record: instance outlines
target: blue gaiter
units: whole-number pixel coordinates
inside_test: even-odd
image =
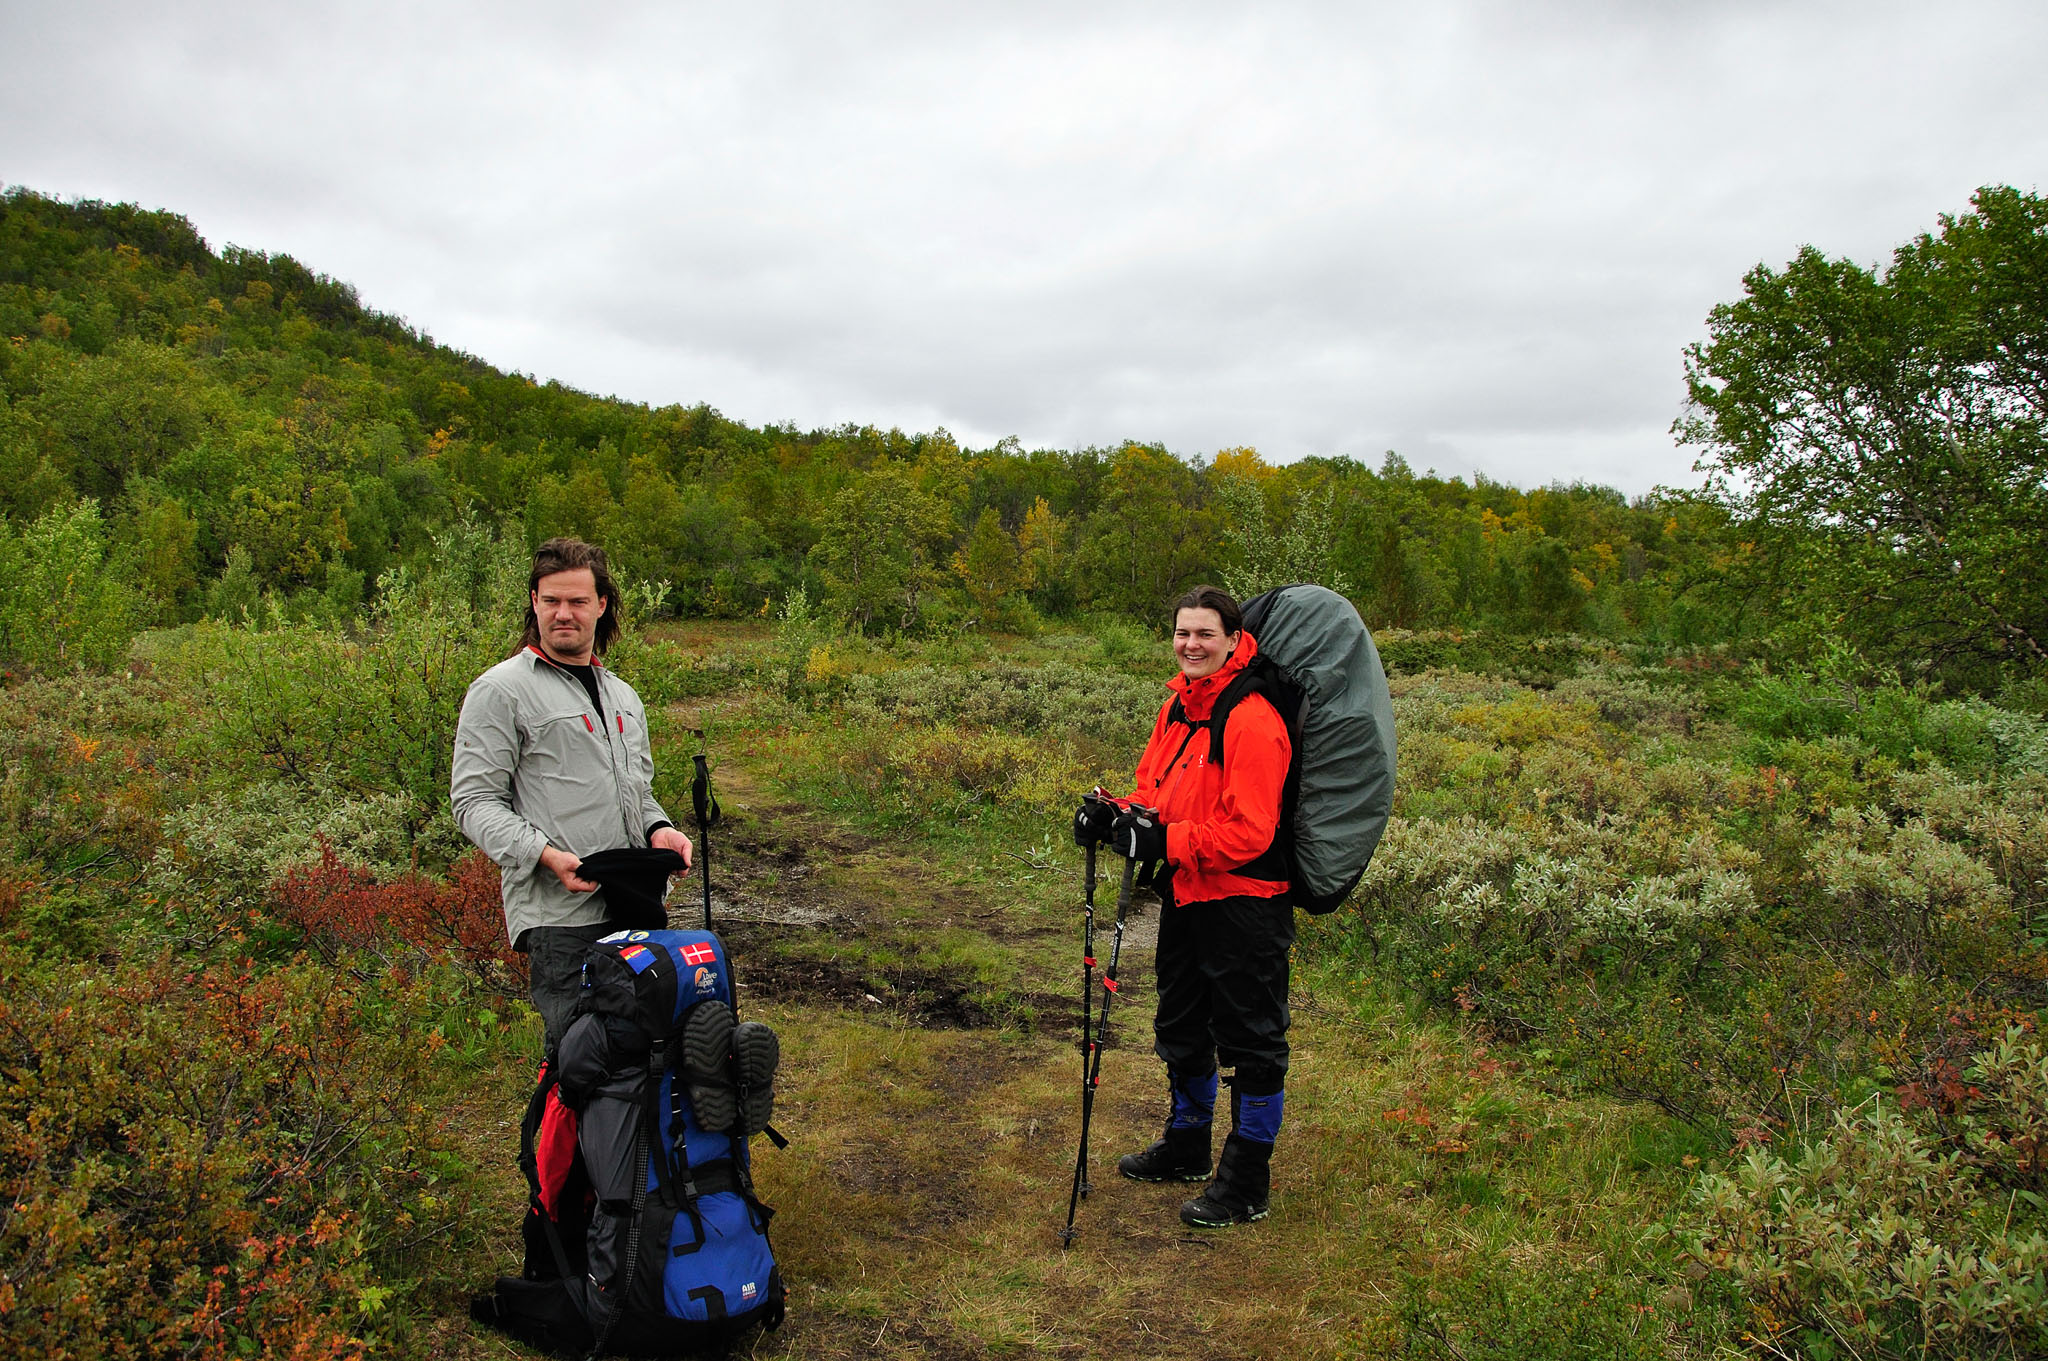
[[[1236,1132],[1245,1139],[1260,1143],[1273,1144],[1281,1127],[1284,1104],[1284,1091],[1276,1091],[1270,1094],[1257,1096],[1238,1094]]]
[[[1213,1070],[1203,1077],[1188,1077],[1178,1074],[1170,1074],[1172,1111],[1169,1128],[1192,1128],[1212,1124],[1219,1075]]]

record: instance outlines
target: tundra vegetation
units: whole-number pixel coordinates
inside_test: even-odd
[[[469,679],[510,647],[530,544],[576,532],[615,548],[634,619],[611,660],[648,698],[665,803],[684,811],[691,755],[709,750],[731,822],[712,836],[714,891],[751,1011],[783,1034],[782,1150],[756,1154],[793,1293],[791,1323],[752,1354],[1543,1357],[2022,1357],[2048,1354],[2048,708],[2040,469],[2048,206],[1993,189],[1876,272],[1813,252],[1751,275],[1686,361],[1692,396],[1679,428],[1718,480],[1701,494],[1512,487],[1324,457],[1274,468],[1248,449],[1188,460],[1146,443],[1079,451],[965,450],[943,432],[754,429],[702,408],[652,410],[540,383],[441,348],[288,258],[210,248],[177,216],[10,191],[0,217],[0,663],[7,667],[0,849],[0,1356],[501,1356],[463,1317],[462,1297],[515,1265],[523,1185],[510,1157],[540,1032],[501,932],[495,873],[451,828],[444,797],[455,708]],[[1078,863],[1064,820],[1078,790],[1129,773],[1168,674],[1159,604],[1197,579],[1249,589],[1305,577],[1345,590],[1375,628],[1395,691],[1403,761],[1393,824],[1353,900],[1304,926],[1296,960],[1296,1066],[1270,1221],[1214,1237],[1180,1231],[1174,1189],[1119,1183],[1106,1158],[1151,1136],[1163,1103],[1147,1037],[1149,913],[1136,913],[1097,1119],[1099,1164],[1073,1249],[1057,1247],[1077,1127]]]

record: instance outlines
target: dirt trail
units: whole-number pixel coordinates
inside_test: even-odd
[[[1040,1033],[1078,1039],[1079,979],[1064,976],[1079,969],[1079,913],[1065,931],[1011,913],[943,876],[914,846],[866,834],[772,795],[746,766],[731,762],[716,773],[716,790],[726,817],[710,834],[712,923],[732,947],[742,996],[757,1002],[818,1004],[900,1016],[915,1026],[974,1029],[1012,1024],[1022,1008]],[[1008,991],[995,1002],[968,969],[918,963],[940,931],[976,935],[1043,982]],[[1127,1001],[1145,994],[1156,933],[1157,903],[1141,894],[1128,919],[1122,959]],[[671,886],[670,924],[686,929],[702,924],[703,880],[695,873]],[[1097,891],[1098,957],[1107,963],[1117,882],[1105,878]]]
[[[1106,1344],[1128,1357],[1245,1355],[1198,1323],[1152,1305],[1189,1278],[1232,1269],[1209,1242],[1180,1228],[1174,1211],[1188,1188],[1135,1186],[1114,1176],[1115,1154],[1141,1145],[1160,1117],[1150,1026],[1158,902],[1139,893],[1127,918],[1091,1161],[1094,1192],[1081,1209],[1079,1246],[1065,1253],[1057,1245],[1078,1134],[1081,990],[1080,883],[1072,884],[1073,916],[991,906],[986,891],[963,886],[910,842],[869,835],[779,797],[737,760],[715,772],[727,822],[711,834],[712,916],[732,951],[744,1001],[786,1036],[777,1121],[798,1142],[757,1162],[764,1196],[778,1208],[777,1244],[793,1285],[790,1325],[748,1347],[758,1357],[985,1357],[1006,1336],[1057,1356],[1101,1355]],[[919,963],[942,934],[962,957],[999,960],[1026,981],[1003,984],[1014,1009],[992,1009],[974,966]],[[1102,969],[1111,955],[1120,863],[1105,856],[1096,898],[1096,981],[1088,1005],[1099,1012]],[[679,928],[701,923],[702,880],[693,875],[673,888],[669,918]]]

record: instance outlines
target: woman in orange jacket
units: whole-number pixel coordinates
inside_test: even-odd
[[[1156,967],[1158,995],[1154,1050],[1167,1066],[1172,1103],[1162,1139],[1119,1160],[1122,1175],[1141,1181],[1210,1181],[1204,1192],[1181,1207],[1182,1222],[1204,1228],[1256,1221],[1268,1213],[1271,1154],[1281,1121],[1288,1056],[1288,969],[1294,926],[1283,859],[1275,847],[1292,747],[1286,726],[1273,706],[1244,677],[1258,644],[1243,628],[1238,603],[1218,587],[1200,587],[1176,601],[1173,647],[1180,668],[1137,770],[1132,810],[1105,825],[1101,804],[1084,805],[1076,829],[1135,861],[1165,863],[1156,883],[1162,900]],[[1231,1130],[1212,1178],[1210,1157],[1219,1065],[1232,1068]],[[1220,767],[1211,761],[1210,721],[1221,698],[1227,702]]]

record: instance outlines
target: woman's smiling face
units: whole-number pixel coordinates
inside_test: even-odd
[[[1173,640],[1173,649],[1183,674],[1190,680],[1198,680],[1218,671],[1233,653],[1238,641],[1238,634],[1225,633],[1218,610],[1206,608],[1184,608],[1177,612]]]

